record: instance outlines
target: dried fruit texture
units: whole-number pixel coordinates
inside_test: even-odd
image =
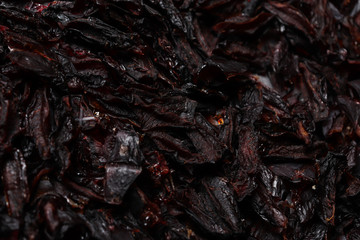
[[[0,7],[0,239],[155,239],[252,239],[360,239],[360,144],[360,3],[354,0],[282,1],[260,0],[132,0],[20,1],[2,0]]]

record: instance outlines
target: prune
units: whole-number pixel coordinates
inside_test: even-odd
[[[358,206],[360,189],[360,46],[360,2],[353,0],[340,1],[202,0],[85,0],[68,1],[26,0],[18,1],[2,0],[0,4],[0,173],[0,239],[237,239],[359,239],[360,210]]]

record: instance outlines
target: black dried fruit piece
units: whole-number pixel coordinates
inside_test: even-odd
[[[235,201],[232,191],[228,186],[226,179],[217,177],[204,180],[200,186],[201,190],[197,193],[194,188],[184,193],[186,210],[189,216],[195,220],[201,227],[213,234],[218,235],[229,236],[233,233],[241,233],[241,228],[239,218],[240,213]]]
[[[106,176],[105,176],[104,197],[105,201],[111,204],[120,204],[124,195],[127,191],[130,186],[141,172],[141,169],[142,168],[126,164],[118,163],[109,163],[105,165]]]
[[[19,217],[22,215],[23,209],[25,205],[28,201],[30,196],[28,182],[26,173],[27,173],[26,163],[22,153],[17,149],[13,154],[12,159],[9,159],[5,162],[3,170],[3,175],[2,179],[4,183],[4,190],[9,216],[15,217]]]

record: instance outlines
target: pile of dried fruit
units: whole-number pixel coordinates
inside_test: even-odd
[[[22,1],[2,0],[0,5],[0,169],[2,177],[0,183],[0,239],[262,239],[360,239],[360,234],[360,118],[360,3],[354,0],[280,1],[244,0],[85,0],[49,2],[45,0]]]

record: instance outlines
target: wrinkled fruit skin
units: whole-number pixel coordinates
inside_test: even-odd
[[[360,239],[360,65],[360,2],[355,0],[283,1],[259,0],[131,0],[20,1],[2,0],[0,7],[0,239],[62,239],[105,240],[109,239],[140,240],[216,239],[281,240]]]

